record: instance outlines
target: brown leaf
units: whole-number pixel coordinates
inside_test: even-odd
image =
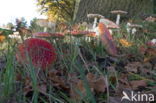
[[[24,90],[24,94],[27,95],[28,93],[33,91],[32,82],[30,78],[28,76],[25,80]],[[46,94],[47,90],[47,84],[45,83],[39,83],[37,86],[39,92],[43,94]]]
[[[44,82],[43,84],[38,85],[38,89],[40,93],[45,94],[47,93],[47,86]]]
[[[121,84],[125,85],[129,87],[128,76],[127,74],[121,74],[119,80],[120,84]]]
[[[90,73],[87,74],[87,79],[91,88],[94,88],[92,89],[96,91],[94,92],[105,92],[106,87],[105,80],[104,76],[101,76],[97,78],[94,74]]]
[[[130,84],[134,90],[138,89],[140,87],[146,87],[147,86],[147,82],[144,80],[133,80],[135,81],[130,81]]]
[[[141,75],[145,75],[148,76],[148,75],[152,76],[152,72],[151,74],[152,70],[151,71],[152,67],[152,64],[150,63],[146,63],[142,64],[142,66],[143,67],[139,68],[139,72]]]
[[[115,76],[111,76],[109,79],[109,81],[113,84],[115,84],[117,82],[117,78]]]
[[[27,77],[24,82],[25,83],[24,86],[24,92],[25,96],[28,92],[32,91],[32,83],[29,77]]]
[[[96,80],[94,84],[94,88],[96,92],[105,92],[106,89],[105,78],[102,76]]]
[[[16,75],[16,81],[22,81],[22,79],[23,79],[21,74],[19,73],[17,74]]]
[[[137,73],[139,68],[140,68],[142,64],[139,62],[131,62],[133,63],[129,63],[129,64],[125,66],[125,68],[128,72]]]
[[[70,87],[70,97],[75,100],[80,100],[81,98],[86,96],[86,91],[84,87],[83,82],[82,80],[78,80],[77,83],[75,83],[71,82]],[[82,97],[78,94],[81,93]]]
[[[145,55],[151,56],[152,57],[156,57],[156,49],[154,48],[148,48],[145,53]]]
[[[66,76],[61,73],[63,72],[56,70],[58,71],[54,70],[50,72],[49,71],[48,79],[53,83],[51,84],[57,88],[62,89],[69,90],[69,86],[67,85],[67,81],[64,76]]]
[[[118,95],[122,93],[122,91],[131,89],[131,87],[128,80],[128,74],[124,73],[126,74],[120,74],[119,83],[117,86],[116,91],[117,96]]]
[[[105,92],[106,87],[105,82],[105,78],[102,76],[98,77],[91,73],[88,73],[86,77],[87,79],[92,92],[94,91],[97,92]],[[81,98],[78,92],[79,91],[82,95],[84,98],[86,95],[86,89],[85,89],[83,81],[79,79],[77,79],[74,77],[76,81],[72,82],[70,82],[70,96],[74,99],[80,99]]]

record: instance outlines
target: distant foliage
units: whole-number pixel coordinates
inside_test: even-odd
[[[45,29],[42,27],[40,27],[40,26],[36,24],[36,20],[38,19],[34,18],[30,23],[29,29],[34,33],[37,32],[41,32]]]
[[[38,1],[37,5],[40,6],[40,9],[42,13],[46,14],[51,21],[68,21],[72,20],[74,12],[75,4],[76,0],[36,0]]]
[[[19,19],[18,17],[16,20],[16,30],[18,31],[19,28],[23,27],[27,27],[27,20],[26,22],[25,18],[24,19],[23,17]]]

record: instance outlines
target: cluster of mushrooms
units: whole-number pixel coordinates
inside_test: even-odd
[[[16,55],[18,61],[20,62],[29,63],[31,62],[33,65],[34,66],[38,68],[42,68],[43,70],[52,64],[56,59],[56,50],[52,44],[45,40],[41,39],[42,37],[46,38],[46,37],[50,38],[49,37],[56,39],[61,39],[65,37],[64,33],[53,33],[43,32],[33,33],[33,38],[30,38],[26,40],[18,46],[18,51]],[[97,14],[88,14],[87,17],[90,18],[94,18],[92,29],[90,29],[86,31],[69,31],[66,33],[71,34],[73,35],[71,36],[84,35],[85,35],[93,37],[99,37],[103,44],[106,48],[107,53],[113,56],[117,56],[118,55],[116,46],[113,41],[112,33],[111,29],[119,29],[120,19],[121,14],[127,14],[127,12],[119,10],[115,10],[117,11],[111,11],[112,14],[117,14],[117,16],[116,23],[108,19],[101,15]],[[134,28],[142,28],[142,26],[140,25],[132,24],[128,24],[128,31],[133,30],[134,32]],[[151,17],[146,19],[150,20],[154,20]],[[30,58],[27,57],[29,56]]]

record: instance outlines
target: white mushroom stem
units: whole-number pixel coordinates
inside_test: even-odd
[[[132,34],[135,34],[137,32],[136,28],[132,28]]]
[[[47,32],[47,27],[44,27],[44,32]]]
[[[120,23],[120,14],[117,15],[116,24],[119,25]]]
[[[111,35],[113,34],[113,31],[110,29],[108,29]]]
[[[126,26],[127,32],[130,33],[131,32],[131,28],[130,27],[131,23],[128,22]]]
[[[96,28],[97,20],[99,18],[95,17],[94,19],[93,30]]]

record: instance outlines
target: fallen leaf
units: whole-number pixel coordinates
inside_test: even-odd
[[[145,76],[150,75],[151,75],[152,68],[152,64],[148,62],[143,64],[142,65],[140,69],[139,67],[139,73],[142,75],[147,75]]]
[[[87,79],[91,88],[94,88],[92,89],[96,91],[94,92],[105,92],[106,88],[105,80],[104,76],[97,77],[93,74],[92,73],[88,73],[87,75]]]
[[[156,57],[156,49],[154,48],[147,48],[145,52],[145,56],[146,55],[150,57]]]
[[[82,80],[78,80],[77,82],[71,82],[70,85],[70,97],[75,100],[80,100],[84,97],[86,96],[86,91],[84,87],[83,82]],[[81,95],[80,96],[80,94],[81,94]]]
[[[40,93],[45,94],[47,93],[47,85],[44,83],[41,84],[37,86]]]
[[[25,80],[24,89],[24,94],[26,95],[30,93],[31,92],[33,92],[32,82],[30,78],[28,76]],[[47,84],[45,83],[38,83],[37,86],[37,90],[40,92],[38,93],[46,94],[47,90]]]
[[[134,62],[127,64],[125,67],[125,68],[128,72],[137,73],[139,68],[141,68],[142,64],[139,62]]]
[[[87,79],[92,92],[96,92],[98,93],[102,92],[101,93],[105,92],[106,88],[105,79],[103,76],[98,77],[91,73],[88,73],[86,77]],[[83,80],[77,79],[77,81],[73,82],[70,83],[70,96],[74,99],[79,99],[83,98],[80,96],[86,97],[84,96],[86,96],[86,89],[85,89]],[[81,93],[81,96],[80,95],[79,93]]]
[[[135,81],[130,81],[130,83],[131,87],[135,90],[139,89],[139,87],[146,87],[147,86],[147,82],[144,80],[133,80]]]
[[[63,75],[61,69],[60,71],[58,70],[52,70],[54,71],[50,71],[48,77],[48,78],[52,83],[53,86],[59,89],[61,89],[68,90],[69,88],[68,83],[67,85],[67,81],[64,76],[66,75]]]

